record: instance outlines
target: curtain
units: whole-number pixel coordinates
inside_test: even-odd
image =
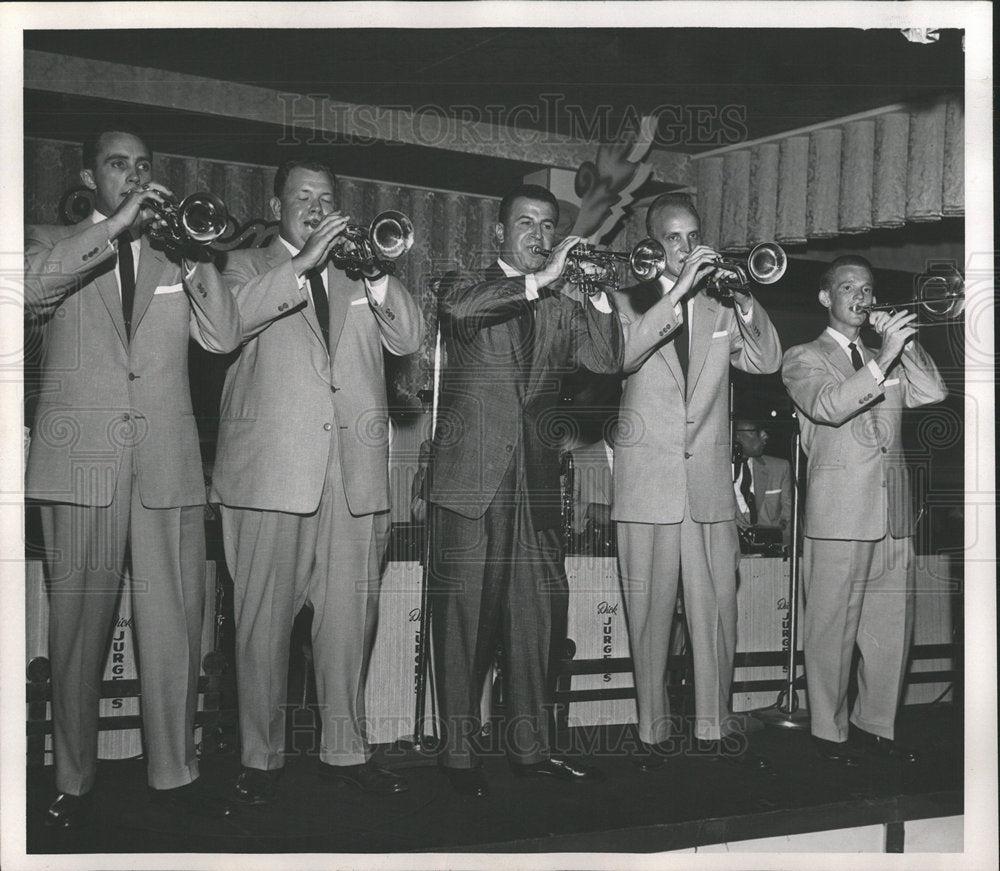
[[[431,388],[433,380],[433,356],[437,322],[436,303],[433,290],[435,280],[451,268],[471,269],[486,265],[497,253],[492,241],[499,201],[493,198],[341,177],[337,181],[338,205],[358,223],[368,224],[380,210],[394,209],[405,213],[414,224],[415,240],[412,249],[397,261],[397,275],[419,302],[425,321],[425,338],[420,352],[405,358],[387,357],[390,401],[395,406],[419,407],[418,391]],[[262,219],[271,220],[268,203],[272,195],[275,167],[234,164],[196,158],[155,154],[153,176],[180,196],[207,189],[219,196],[239,225]],[[26,223],[70,223],[81,215],[63,214],[66,194],[80,187],[81,149],[77,144],[28,137],[24,144],[24,218]]]
[[[964,109],[961,97],[950,96],[924,106],[894,111],[703,157],[693,156],[697,178],[697,199],[705,242],[728,252],[744,252],[760,241],[775,241],[787,245],[805,244],[808,240],[863,233],[880,228],[899,228],[910,222],[927,222],[964,215]]]

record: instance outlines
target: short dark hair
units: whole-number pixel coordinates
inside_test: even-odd
[[[646,231],[651,237],[656,234],[659,222],[664,212],[671,209],[678,209],[686,211],[700,221],[700,217],[690,196],[685,193],[670,192],[659,195],[649,206],[646,216]]]
[[[498,218],[499,223],[505,226],[510,218],[511,210],[516,199],[522,198],[549,203],[555,208],[557,222],[559,215],[559,204],[555,196],[545,187],[535,184],[522,184],[507,192],[500,204]]]
[[[124,133],[134,136],[139,139],[149,148],[145,135],[137,125],[129,119],[121,118],[110,118],[102,121],[91,129],[85,136],[82,147],[82,160],[83,168],[92,170],[96,169],[97,153],[101,137],[110,133]]]
[[[874,275],[871,263],[865,257],[858,255],[843,255],[834,259],[820,277],[820,290],[831,290],[834,273],[841,267],[850,266],[862,267],[866,269]]]
[[[336,176],[327,164],[313,159],[292,159],[278,167],[274,180],[274,195],[280,199],[288,177],[293,170],[299,168],[315,172],[321,172],[327,174],[333,186],[336,187]]]

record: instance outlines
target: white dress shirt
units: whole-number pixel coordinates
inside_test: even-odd
[[[375,304],[381,306],[386,296],[388,285],[388,276],[384,275],[373,281],[365,277],[364,282]],[[279,239],[293,257],[297,256],[301,251],[279,234]],[[326,269],[325,267],[317,271],[329,295],[329,291],[326,279]],[[298,278],[299,288],[303,287],[307,282],[305,274]],[[315,309],[315,301],[313,303]]]
[[[853,342],[861,357],[874,377],[877,384],[882,384],[886,377],[874,358],[865,361],[866,353],[859,339]],[[827,325],[826,332],[833,337],[842,348],[849,359],[851,359],[851,352],[848,345],[852,343],[850,339],[831,327]]]
[[[540,296],[536,275],[532,273],[522,273],[506,262],[502,258],[498,258],[498,262],[503,272],[508,278],[525,277],[526,292],[525,296],[530,301],[537,300]],[[603,290],[598,294],[592,295],[588,297],[599,312],[609,314],[612,310],[606,294]]]
[[[133,267],[136,279],[138,274],[139,261],[141,246],[141,236],[131,241],[131,245],[133,256]],[[109,218],[95,209],[91,214],[91,219],[92,223],[97,224]],[[118,288],[119,294],[119,298],[121,298],[121,281],[119,269],[116,267],[113,271]],[[114,239],[109,238],[109,244],[117,250],[118,242]]]

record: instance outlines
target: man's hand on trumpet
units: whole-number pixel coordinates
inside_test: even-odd
[[[697,245],[686,256],[676,281],[668,293],[672,301],[676,305],[681,304],[684,300],[699,284],[706,277],[713,271],[715,261],[719,258],[719,254],[709,246]],[[665,281],[669,282],[669,275],[665,280],[662,275],[660,279],[661,284]]]
[[[535,273],[538,288],[540,289],[549,285],[561,276],[565,268],[568,253],[574,246],[582,241],[582,237],[572,235],[567,237],[554,247],[542,269]]]
[[[869,313],[869,322],[873,328],[882,340],[882,346],[876,358],[876,362],[883,373],[887,372],[889,368],[902,351],[908,340],[917,333],[914,323],[917,317],[917,313],[911,313],[904,309],[897,312],[873,311]]]
[[[336,241],[350,221],[350,216],[336,211],[321,217],[317,216],[317,222],[312,232],[299,253],[292,258],[293,269],[299,278],[310,270],[326,262]]]
[[[173,194],[167,187],[155,182],[147,182],[140,187],[136,187],[122,194],[121,202],[113,214],[108,217],[108,228],[110,237],[114,238],[140,224],[163,227],[167,224],[150,205],[150,203],[162,209],[172,202]]]

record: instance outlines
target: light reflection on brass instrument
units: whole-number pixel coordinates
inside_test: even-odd
[[[405,214],[391,209],[378,214],[367,228],[360,225],[348,224],[338,238],[331,252],[331,260],[336,267],[344,270],[361,272],[374,268],[385,274],[392,274],[395,269],[394,261],[410,249],[414,241],[414,232],[412,222]]]
[[[653,280],[663,273],[666,263],[664,250],[657,240],[647,238],[638,243],[631,252],[619,252],[599,249],[586,243],[579,243],[571,248],[567,255],[567,262],[564,277],[589,296],[605,291],[609,292],[617,290],[619,285],[616,263],[628,263],[633,274],[641,281]],[[532,245],[532,252],[541,256],[551,256],[552,250]]]
[[[911,325],[918,327],[947,326],[956,323],[964,312],[965,302],[964,278],[956,271],[943,274],[931,273],[918,277],[916,293],[911,300],[903,302],[851,306],[853,311],[858,314],[876,311],[884,311],[892,315],[903,309],[916,312],[918,317]]]
[[[749,253],[745,259],[729,258],[724,257],[715,262],[716,270],[707,278],[706,293],[720,299],[731,299],[735,292],[746,291],[752,281],[764,285],[775,283],[783,276],[787,268],[787,257],[783,249],[777,243],[767,242],[756,245]]]

